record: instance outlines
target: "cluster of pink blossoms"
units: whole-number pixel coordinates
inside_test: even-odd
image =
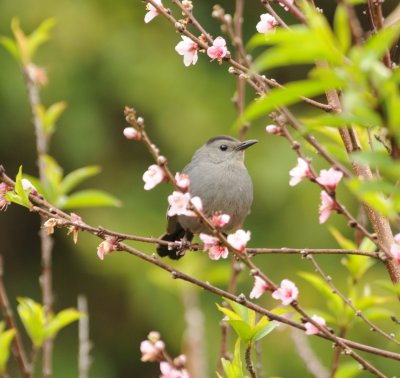
[[[165,344],[160,338],[160,333],[152,331],[148,336],[148,339],[141,342],[140,349],[142,355],[141,360],[144,362],[160,362],[160,370],[161,374],[160,378],[190,378],[188,371],[184,367],[186,363],[186,359],[185,355],[181,355],[177,357],[172,361],[166,360],[165,348]]]
[[[335,168],[321,170],[320,175],[314,180],[331,192],[335,191],[337,186],[343,177],[343,173]],[[288,185],[295,186],[303,180],[313,178],[313,175],[308,161],[302,158],[298,158],[296,167],[289,171],[291,178]],[[326,191],[322,190],[320,195],[321,203],[319,209],[320,214],[319,219],[320,224],[326,222],[332,212],[338,209],[337,205],[330,194]]]

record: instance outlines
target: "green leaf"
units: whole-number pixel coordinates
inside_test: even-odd
[[[89,178],[98,174],[101,170],[100,166],[87,166],[75,170],[66,175],[62,181],[60,185],[60,194],[65,195],[69,193],[73,189],[81,183]]]
[[[26,207],[30,208],[31,204],[29,200],[29,193],[31,189],[25,190],[24,190],[22,182],[22,166],[20,166],[19,169],[18,173],[15,180],[15,184],[14,191],[7,191],[5,195],[6,200],[20,205]]]
[[[238,338],[235,344],[234,355],[232,361],[227,360],[223,358],[221,360],[224,371],[225,374],[227,378],[246,378],[246,377],[243,372],[243,369],[241,360],[240,339]]]
[[[253,336],[253,332],[252,328],[249,324],[242,320],[228,320],[227,322],[230,324],[237,334],[240,339],[245,343],[247,343],[251,341]]]
[[[341,260],[341,261],[353,278],[353,279],[358,280],[362,278],[365,274],[376,262],[375,260],[369,257],[362,256],[358,255],[348,255]]]
[[[46,110],[41,104],[37,109],[37,110],[42,121],[43,127],[47,135],[51,135],[55,130],[55,125],[58,120],[67,107],[67,103],[65,101],[61,101],[53,104]]]
[[[329,226],[329,231],[341,248],[350,250],[354,250],[357,249],[357,245],[349,239],[345,238],[337,228],[331,226],[330,228]]]
[[[345,8],[342,4],[339,4],[336,9],[334,21],[334,29],[336,37],[339,42],[341,49],[341,51],[345,54],[348,50],[351,44],[351,32],[349,24],[349,20],[347,12]]]
[[[17,309],[18,313],[26,331],[28,334],[35,348],[39,348],[42,346],[44,339],[44,316],[43,307],[39,304],[29,298],[25,298],[19,297],[17,299],[19,303]]]
[[[267,335],[275,329],[275,328],[279,326],[279,323],[275,321],[269,321],[266,316],[262,316],[258,323],[256,325],[253,330],[253,334],[252,339],[253,341],[257,341],[261,339]]]
[[[54,338],[61,329],[80,318],[83,315],[75,309],[71,308],[67,309],[61,311],[55,316],[50,321],[45,329],[44,334],[45,338]]]
[[[268,114],[273,110],[282,106],[287,106],[299,102],[301,96],[312,97],[324,93],[326,90],[334,88],[338,86],[338,81],[305,80],[290,83],[282,88],[276,88],[270,91],[265,97],[253,101],[246,109],[242,117],[237,120],[234,126],[235,129],[239,128],[241,124],[246,121],[250,121]]]
[[[220,305],[216,303],[216,305],[219,311],[220,311],[225,315],[231,320],[241,320],[241,319],[240,315],[239,315],[233,311],[227,308],[228,307],[220,306]]]
[[[6,365],[9,358],[10,350],[10,345],[15,335],[15,329],[9,329],[5,331],[5,324],[4,322],[0,322],[0,374],[3,374],[5,371]]]
[[[60,195],[60,186],[63,175],[63,171],[61,167],[54,158],[49,155],[42,155],[41,160],[44,165],[44,172],[45,180],[44,187],[47,199],[52,203],[57,203],[58,199]]]
[[[370,70],[374,63],[380,60],[383,56],[393,44],[400,35],[400,24],[397,23],[389,27],[383,28],[369,38],[361,49],[360,53],[357,57],[360,63],[360,68],[364,71]]]
[[[89,189],[76,192],[67,197],[61,197],[57,205],[59,207],[63,209],[79,208],[86,207],[113,206],[120,206],[120,201],[113,196],[103,191],[97,190],[91,190]]]
[[[17,62],[20,62],[20,54],[17,46],[15,42],[11,38],[3,36],[0,36],[0,44],[4,46],[7,51],[15,58]]]
[[[28,37],[28,54],[30,60],[33,58],[38,48],[43,44],[50,39],[50,31],[54,26],[56,22],[54,18],[48,18],[41,23]]]
[[[245,322],[249,322],[250,317],[249,313],[253,310],[251,310],[244,306],[231,300],[227,299],[225,299],[230,305],[234,311],[234,312],[240,316],[240,319],[244,320]]]

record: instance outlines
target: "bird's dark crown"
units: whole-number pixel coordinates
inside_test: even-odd
[[[209,139],[206,144],[209,145],[214,142],[219,140],[223,141],[227,141],[238,142],[238,140],[233,137],[226,135],[218,135],[220,136],[216,136]]]

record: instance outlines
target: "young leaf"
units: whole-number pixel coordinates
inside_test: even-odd
[[[216,305],[219,311],[220,311],[225,315],[231,320],[241,320],[241,319],[240,315],[239,315],[233,311],[227,308],[228,307],[220,306],[220,305],[216,303]]]
[[[253,330],[253,334],[252,339],[253,341],[257,341],[261,339],[267,335],[271,332],[277,327],[279,326],[279,323],[275,321],[270,321],[265,317],[267,316],[263,316],[256,325]]]
[[[87,166],[75,170],[66,175],[62,181],[60,185],[60,194],[65,195],[69,193],[73,189],[81,183],[87,179],[98,174],[101,170],[100,166]]]
[[[18,48],[16,44],[11,38],[3,36],[0,36],[0,44],[4,46],[7,51],[15,58],[17,62],[20,62],[20,56]]]
[[[247,378],[244,374],[241,360],[240,339],[238,338],[235,344],[234,355],[232,361],[227,360],[223,358],[221,360],[224,371],[226,378]]]
[[[341,248],[350,250],[354,250],[357,249],[357,245],[352,241],[349,239],[345,238],[337,228],[333,227],[329,227],[329,230],[332,235]]]
[[[265,97],[253,101],[246,109],[242,117],[237,120],[234,127],[237,128],[245,121],[250,121],[267,114],[273,110],[281,106],[287,106],[299,102],[301,96],[312,97],[321,94],[330,89],[335,88],[339,85],[338,81],[303,80],[287,84],[285,87],[271,90]]]
[[[56,203],[59,208],[66,209],[88,207],[111,206],[120,206],[120,201],[113,196],[103,191],[97,190],[83,190],[74,193],[67,197],[66,198],[60,197],[60,201]]]
[[[58,120],[62,114],[65,110],[67,106],[66,102],[63,101],[52,104],[47,110],[40,104],[37,109],[39,115],[42,121],[43,126],[45,131],[47,135],[51,135],[55,130],[55,125]]]
[[[45,338],[54,338],[61,329],[80,318],[83,315],[75,309],[71,308],[67,309],[61,311],[55,316],[51,319],[47,326],[46,326],[44,334]]]
[[[336,9],[334,21],[334,29],[336,36],[341,48],[341,51],[345,54],[348,50],[351,44],[351,33],[349,25],[349,20],[347,12],[345,8],[342,4],[339,4]]]
[[[44,187],[47,199],[52,203],[56,203],[60,195],[60,186],[63,175],[63,171],[61,167],[54,158],[49,155],[45,155],[41,157],[42,162],[44,165],[45,182]]]
[[[16,176],[14,192],[12,191],[7,191],[5,195],[6,200],[29,208],[31,207],[31,204],[29,200],[29,195],[30,189],[26,190],[23,188],[22,179],[22,166],[20,166],[19,169],[17,176]]]
[[[240,304],[228,299],[225,299],[230,305],[235,312],[237,314],[241,317],[239,318],[245,321],[245,322],[249,322],[249,312],[253,311],[247,308],[248,307],[243,306]]]
[[[9,356],[10,352],[10,345],[15,335],[15,329],[11,329],[5,330],[5,324],[4,322],[0,322],[0,374],[4,373]]]
[[[35,348],[39,348],[42,346],[44,339],[44,316],[43,307],[39,304],[29,298],[25,298],[19,297],[17,299],[19,303],[17,309],[17,310],[25,329],[29,336]]]
[[[251,341],[253,336],[253,330],[251,326],[249,324],[242,320],[228,320],[227,322],[230,324],[237,334],[240,339],[245,343],[247,343]]]
[[[33,58],[38,48],[44,43],[50,39],[50,31],[54,26],[56,22],[54,18],[48,18],[41,23],[28,37],[28,46],[27,44],[28,52],[29,61]]]

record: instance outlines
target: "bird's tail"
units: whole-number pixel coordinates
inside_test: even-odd
[[[183,249],[172,248],[167,245],[161,244],[157,244],[156,249],[159,256],[163,257],[167,256],[172,259],[176,260],[181,258],[185,254]],[[191,241],[193,237],[193,234],[184,230],[184,229],[179,227],[174,233],[166,233],[161,236],[160,239],[165,241],[172,242],[178,241],[184,238],[187,241]]]

